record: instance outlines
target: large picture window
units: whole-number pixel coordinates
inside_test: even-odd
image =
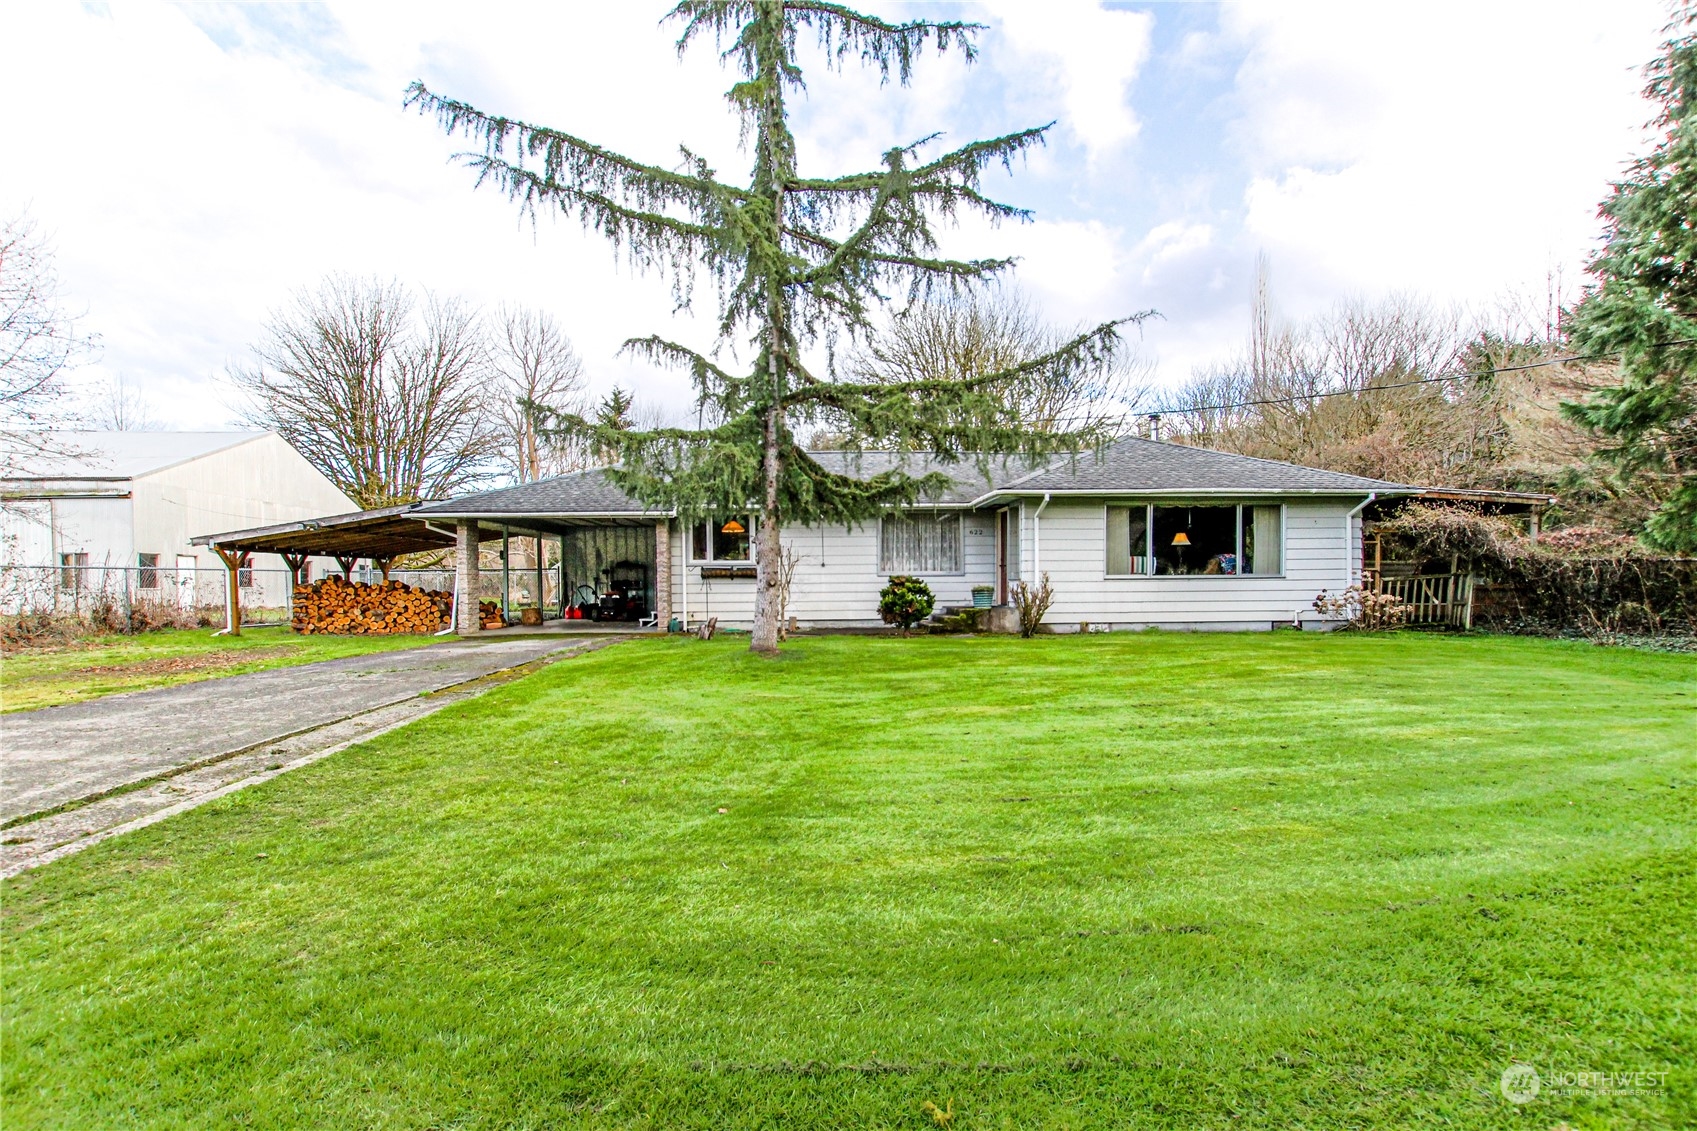
[[[887,574],[953,574],[963,572],[960,515],[953,513],[944,514],[890,515],[881,519],[880,554],[880,572]]]
[[[1279,505],[1147,505],[1107,507],[1107,576],[1208,576],[1277,575],[1283,572],[1283,507]]]
[[[751,560],[751,534],[753,521],[751,516],[735,516],[725,520],[717,520],[696,524],[692,529],[691,560],[699,562],[747,562]]]

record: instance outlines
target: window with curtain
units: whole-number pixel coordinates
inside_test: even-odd
[[[1106,575],[1110,577],[1160,576],[1207,576],[1280,575],[1283,569],[1283,505],[1166,505],[1144,504],[1106,507]]]
[[[1245,573],[1256,575],[1276,575],[1282,573],[1283,507],[1276,505],[1241,506],[1242,554]]]
[[[1128,576],[1150,573],[1148,550],[1148,508],[1144,506],[1131,507],[1108,507],[1108,543],[1106,572],[1111,576]]]
[[[950,513],[938,515],[886,515],[881,522],[880,553],[880,572],[887,574],[962,573],[961,527],[959,514]]]

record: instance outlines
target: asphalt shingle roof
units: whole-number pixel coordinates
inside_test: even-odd
[[[608,480],[605,469],[590,469],[506,488],[466,495],[420,507],[414,514],[420,518],[432,515],[569,514],[625,514],[664,513],[663,509],[647,508]]]
[[[992,490],[999,484],[1015,480],[1038,468],[1042,463],[1011,457],[991,457],[985,466],[987,477],[975,457],[968,455],[950,464],[929,453],[817,451],[807,454],[829,472],[864,479],[899,467],[915,478],[937,471],[950,477],[953,484],[939,495],[927,498],[928,502],[943,504],[966,504]]]
[[[1419,488],[1373,479],[1157,441],[1124,438],[1100,452],[1036,461],[992,456],[988,478],[971,456],[950,464],[925,453],[821,451],[808,454],[828,471],[865,478],[899,466],[915,477],[939,470],[953,479],[952,486],[928,502],[959,506],[992,493],[1094,492],[1109,493],[1316,493],[1417,492]],[[592,469],[508,488],[488,491],[424,505],[411,514],[422,519],[434,515],[634,515],[664,513],[644,506],[611,482],[604,469]]]
[[[1003,490],[1022,492],[1063,491],[1140,492],[1177,493],[1187,491],[1262,493],[1292,492],[1297,493],[1418,492],[1417,487],[1263,459],[1164,442],[1130,438],[1117,441],[1098,454],[1087,453],[1050,460],[1047,466],[1017,480],[997,484]]]

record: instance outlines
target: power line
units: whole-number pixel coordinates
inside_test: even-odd
[[[1212,405],[1191,406],[1153,411],[1143,415],[1153,420],[1162,416],[1221,411],[1360,394],[1457,380],[1470,377],[1479,378],[1577,362],[1596,360],[1618,356],[1620,351],[1588,355],[1577,355],[1512,366],[1493,367],[1478,371],[1466,370],[1387,384],[1381,384],[1272,398],[1258,399]],[[1683,339],[1652,344],[1651,349],[1697,344],[1697,339]]]

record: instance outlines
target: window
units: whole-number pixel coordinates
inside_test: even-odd
[[[1236,560],[1237,508],[1233,506],[1191,506],[1173,507],[1153,506],[1151,555],[1156,575],[1236,574]]]
[[[1282,572],[1283,508],[1279,505],[1169,505],[1108,506],[1106,518],[1106,575],[1111,576],[1210,576],[1277,575]]]
[[[962,572],[961,528],[959,515],[954,513],[889,516],[881,520],[880,549],[880,572],[884,574],[953,574]]]
[[[1241,507],[1242,553],[1245,566],[1243,572],[1256,575],[1276,575],[1283,573],[1282,552],[1283,535],[1282,522],[1283,507],[1279,506],[1246,506]]]
[[[1021,557],[1020,536],[1022,521],[1022,508],[1015,506],[1003,512],[1006,519],[1006,536],[1005,557],[1007,568],[1007,577],[1010,582],[1017,582],[1021,577]]]
[[[1139,575],[1149,573],[1148,540],[1148,507],[1108,507],[1108,534],[1107,573],[1111,576]]]
[[[138,559],[137,588],[143,590],[153,590],[159,588],[159,575],[158,568],[160,555],[156,554],[140,553]]]
[[[61,589],[71,592],[80,592],[85,586],[85,575],[88,564],[88,555],[85,551],[59,554],[61,568],[60,583]]]
[[[238,587],[244,589],[254,587],[254,571],[251,566],[244,564],[238,568]],[[245,563],[246,558],[242,559]]]
[[[692,528],[691,559],[695,561],[746,562],[751,561],[750,534],[753,522],[752,516],[736,516],[721,522],[717,520],[698,524]]]

